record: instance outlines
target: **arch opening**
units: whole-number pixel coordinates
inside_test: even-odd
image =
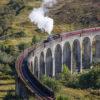
[[[93,62],[96,63],[100,62],[100,35],[96,35],[93,40],[92,47],[94,48],[92,49],[93,55]]]
[[[56,78],[60,76],[59,75],[62,71],[62,50],[60,44],[58,44],[55,49],[55,76]]]
[[[42,52],[40,56],[40,76],[41,78],[44,74],[45,76],[45,66],[44,57],[44,53]]]
[[[67,41],[64,45],[63,50],[63,65],[66,65],[70,70],[71,68],[71,48],[69,43]]]
[[[83,48],[82,47],[83,52],[83,56],[82,60],[83,64],[82,64],[84,69],[86,69],[90,68],[91,64],[91,50],[92,50],[91,46],[91,42],[89,38],[87,37],[85,37],[82,44]]]
[[[72,67],[73,72],[80,72],[81,62],[81,51],[80,44],[79,40],[74,40],[73,45],[73,61],[72,59],[73,63],[73,69]]]
[[[34,62],[34,74],[37,78],[38,76],[38,59],[39,58],[35,57]]]
[[[46,57],[46,75],[52,77],[53,73],[53,61],[51,49],[50,48],[47,50]]]

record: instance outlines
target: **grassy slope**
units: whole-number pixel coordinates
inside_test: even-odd
[[[34,6],[35,7],[39,7],[40,3],[40,1],[34,0],[36,1],[32,0],[29,0],[31,1],[26,0],[27,2],[24,9],[16,16],[15,17],[13,20],[11,25],[13,32],[14,33],[22,31],[26,33],[28,35],[24,38],[16,38],[5,40],[7,41],[3,40],[4,41],[0,40],[1,45],[2,44],[11,45],[17,45],[23,42],[26,43],[30,43],[32,39],[33,35],[36,35],[40,37],[43,37],[44,32],[43,34],[42,34],[36,31],[37,27],[31,23],[28,17]],[[0,5],[2,5],[3,7],[3,5],[8,3],[9,0],[3,0],[5,1],[0,1]]]
[[[28,16],[31,11],[33,7],[38,7],[40,5],[40,1],[36,0],[35,1],[33,0],[26,0],[27,2],[26,7],[21,11],[19,15],[15,17],[14,21],[13,19],[12,27],[15,32],[22,31],[26,32],[27,33],[27,37],[23,38],[19,38],[11,39],[4,41],[0,41],[0,43],[8,45],[17,45],[21,43],[22,42],[31,42],[32,37],[34,34],[39,35],[42,37],[42,36],[46,34],[42,33],[40,33],[36,31],[34,31],[38,28],[30,22],[28,18]],[[87,99],[88,100],[98,100],[100,99],[96,99],[99,97],[91,96],[91,94],[87,91],[85,90],[81,91],[83,90],[73,89],[68,88],[64,88],[61,90],[61,94],[62,94],[66,95],[71,96],[72,99],[70,100],[74,99],[75,100],[75,98],[81,98],[86,97]],[[1,78],[0,83],[1,84],[3,85],[0,85],[0,91],[2,90],[6,90],[5,92],[0,92],[0,99],[6,95],[7,94],[7,90],[11,90],[15,90],[15,86],[11,84],[15,83],[14,82],[14,80],[12,79],[8,79],[2,80]],[[56,24],[55,22],[54,31],[56,33],[57,33],[73,30],[75,29],[75,26],[72,24],[62,23],[64,24]],[[1,6],[7,4],[9,0],[0,0],[0,4]],[[56,9],[60,9],[60,7],[61,5],[56,8]],[[1,74],[0,77],[2,77]],[[82,100],[84,100],[83,98]]]
[[[75,15],[75,17],[77,16],[78,14],[81,16],[81,14],[79,14],[79,13],[82,13],[83,15],[82,16],[84,16],[83,11],[81,10],[86,9],[84,8],[84,4],[88,10],[88,6],[91,6],[92,2],[90,2],[90,0],[85,0],[85,2],[81,0],[68,0],[66,1],[66,0],[58,0],[61,1],[61,2],[56,5],[54,8],[51,9],[49,14],[50,16],[55,19],[55,23],[54,23],[54,30],[53,30],[53,33],[62,33],[62,32],[66,32],[66,31],[73,31],[73,30],[80,29],[80,28],[83,28],[83,26],[79,24],[74,25],[73,23],[69,23],[70,20],[71,20],[70,17],[75,18],[71,16],[71,14],[68,14],[68,12],[70,12],[69,8],[71,9],[75,8],[76,12],[74,15]],[[15,42],[15,46],[16,44],[20,44],[21,42],[30,42],[31,41],[33,35],[42,36],[42,37],[48,34],[43,33],[36,31],[37,27],[31,23],[28,17],[33,8],[38,7],[40,6],[40,4],[41,3],[40,0],[23,0],[27,2],[25,3],[25,8],[14,19],[12,23],[12,28],[14,32],[24,31],[25,33],[27,33],[27,36],[26,39],[25,38],[21,38],[21,39],[20,38],[18,43],[16,43],[16,40],[18,40],[15,38],[15,39],[12,39],[10,40],[11,41],[11,43],[13,42],[13,46]],[[9,0],[2,0],[0,2],[1,6],[2,4],[6,4]],[[94,5],[93,6],[94,8],[97,8],[98,7],[98,11],[100,7],[99,6],[97,6],[97,3],[95,2],[93,3]],[[100,17],[98,12],[96,16],[98,16],[98,19]],[[72,12],[73,10],[71,10]],[[80,12],[78,13],[78,11]],[[61,22],[60,20],[62,20]],[[89,13],[86,13],[89,14]],[[89,26],[92,27],[92,26]],[[96,1],[94,0],[94,1]],[[62,1],[64,1],[62,2]],[[96,7],[95,6],[96,5]],[[68,8],[68,7],[70,7]],[[81,7],[83,7],[81,8]],[[90,12],[91,13],[91,11]],[[62,23],[62,22],[64,22]],[[89,7],[90,8],[90,7]],[[25,39],[25,40],[24,40]],[[23,40],[23,41],[22,40]],[[27,41],[26,40],[27,40]],[[5,41],[4,42],[5,42]]]
[[[56,95],[60,96],[58,95],[63,95],[68,97],[68,100],[100,100],[100,96],[91,94],[92,93],[88,90],[75,89],[63,87],[60,92],[60,93]]]
[[[32,39],[32,36],[35,34],[42,36],[41,34],[36,32],[35,29],[37,29],[37,27],[32,25],[33,24],[29,21],[28,16],[30,15],[28,14],[32,11],[28,9],[30,8],[33,9],[33,6],[37,7],[40,3],[39,1],[35,1],[35,4],[33,0],[29,0],[31,1],[27,3],[25,8],[22,10],[18,16],[16,16],[12,23],[12,26],[13,32],[25,31],[23,32],[27,33],[27,37],[17,38],[10,39],[4,40],[0,40],[0,44],[7,45],[17,45],[21,43],[30,43]],[[10,93],[14,93],[15,91],[15,81],[16,80],[7,78],[12,76],[6,75],[5,75],[2,73],[0,73],[0,100],[4,100],[2,99],[7,96],[9,91],[13,91]],[[10,0],[0,0],[0,6],[5,6],[9,1]]]
[[[8,80],[8,76],[11,77],[11,76],[7,75],[2,74],[4,73],[0,73],[0,100],[4,100],[2,99],[7,95],[9,91],[13,91],[10,93],[14,93],[15,91],[15,80],[11,78],[9,79]]]
[[[61,1],[61,2],[57,4],[54,8],[51,9],[51,15],[55,20],[56,23],[54,24],[56,25],[54,29],[55,33],[56,31],[60,32],[63,32],[68,31],[75,30],[87,27],[91,27],[100,26],[100,8],[99,4],[100,6],[100,1],[98,0],[98,2],[94,0],[58,0]],[[85,25],[80,22],[81,18],[88,18],[88,22],[91,18],[97,18],[98,20],[98,22],[94,21],[95,22],[92,22],[93,20],[90,21],[89,24]]]
[[[41,38],[43,38],[48,34],[38,32],[36,31],[37,27],[30,22],[28,18],[29,14],[32,10],[35,7],[39,7],[41,2],[39,1],[41,0],[25,0],[26,2],[26,6],[14,19],[12,23],[12,27],[13,31],[17,32],[21,31],[25,31],[23,32],[27,33],[27,37],[19,38],[15,38],[2,41],[0,41],[1,44],[12,45],[17,45],[23,42],[28,43],[30,43],[32,39],[32,37],[34,34]],[[55,20],[54,28],[53,33],[58,33],[67,31],[71,31],[76,29],[76,27],[73,23],[71,24],[66,23],[68,22],[62,23],[60,23],[62,22],[58,20],[63,20],[61,19],[65,20],[67,16],[67,15],[65,12],[63,16],[63,11],[67,12],[65,11],[68,11],[65,9],[67,8],[63,6],[66,4],[65,1],[69,2],[71,1],[75,1],[73,0],[60,0],[65,2],[62,2],[53,8],[50,13],[51,13],[51,15],[53,10],[53,15],[50,17],[53,17]],[[88,3],[81,3],[83,0],[76,0],[76,2],[72,3],[73,7],[77,8],[78,10],[80,6],[83,5],[88,5]],[[8,3],[10,1],[8,0],[0,0],[0,5],[4,5]],[[60,19],[60,15],[55,13],[57,13],[57,12],[61,13],[62,16],[61,17]],[[91,0],[85,0],[85,1],[89,2]],[[77,28],[80,27],[78,28],[82,27],[78,25]],[[97,15],[100,17],[100,14]],[[96,5],[96,3],[93,4]],[[57,23],[60,22],[59,24]]]

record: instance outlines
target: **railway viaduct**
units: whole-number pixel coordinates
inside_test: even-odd
[[[56,77],[57,77],[59,73],[63,70],[63,65],[66,65],[72,73],[77,72],[82,72],[83,69],[88,69],[92,67],[92,63],[96,61],[100,61],[100,28],[90,28],[92,29],[87,29],[75,31],[73,32],[63,33],[60,38],[56,39],[44,44],[43,43],[34,51],[34,55],[31,55],[29,59],[30,67],[32,72],[35,76],[39,77],[43,75],[51,76]]]
[[[93,67],[92,64],[94,62],[100,62],[100,27],[95,27],[97,28],[84,29],[76,31],[64,33],[58,38],[54,40],[50,41],[46,43],[42,43],[38,44],[37,45],[36,47],[32,47],[28,48],[21,53],[16,62],[17,79],[16,82],[16,94],[21,96],[27,100],[26,98],[28,98],[28,92],[26,91],[29,91],[29,94],[35,94],[38,99],[39,100],[55,100],[54,94],[52,90],[49,89],[42,84],[40,83],[38,79],[43,75],[46,75],[52,77],[58,77],[59,75],[59,73],[61,73],[63,69],[63,65],[66,65],[70,71],[71,73],[82,72],[82,70],[87,69],[89,69]]]

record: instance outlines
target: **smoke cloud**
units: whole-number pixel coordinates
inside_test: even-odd
[[[46,32],[49,34],[51,34],[51,33],[53,29],[54,22],[53,19],[45,15],[49,12],[49,9],[48,8],[52,7],[58,2],[55,0],[41,0],[43,1],[41,5],[42,6],[38,8],[34,8],[32,12],[30,13],[29,18],[30,19],[32,23],[36,24],[39,29],[41,29],[41,31]]]

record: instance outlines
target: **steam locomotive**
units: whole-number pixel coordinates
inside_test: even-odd
[[[57,34],[53,35],[49,35],[47,39],[42,42],[46,43],[56,39],[60,38],[62,36],[60,34]]]

